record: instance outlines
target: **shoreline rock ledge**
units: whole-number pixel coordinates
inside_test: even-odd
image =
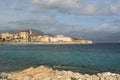
[[[31,67],[22,71],[15,73],[12,74],[8,76],[9,77],[5,80],[120,80],[120,74],[117,74],[108,72],[102,73],[98,73],[97,75],[93,75],[83,74],[77,73],[70,71],[63,71],[53,70],[52,68],[44,67],[46,66],[42,66],[35,68]]]

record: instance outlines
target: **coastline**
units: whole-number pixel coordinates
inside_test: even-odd
[[[54,70],[51,68],[44,66],[41,65],[41,66],[35,68],[31,67],[27,69],[23,70],[22,71],[8,74],[3,73],[1,74],[2,76],[0,80],[120,80],[120,74],[113,73],[109,72],[100,73],[91,75],[87,74],[83,74],[75,72],[69,71],[64,71],[64,70],[62,71]],[[60,67],[62,66],[57,66]]]
[[[0,45],[21,45],[34,44],[94,44],[92,43],[87,43],[75,42],[0,42]]]

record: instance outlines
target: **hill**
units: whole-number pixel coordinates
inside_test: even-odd
[[[39,30],[33,29],[25,29],[28,30],[32,31],[33,34],[44,35],[49,35],[51,34],[47,34]],[[0,34],[6,32],[15,33],[13,34],[20,32],[22,30],[0,30]]]

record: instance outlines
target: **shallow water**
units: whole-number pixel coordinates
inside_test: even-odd
[[[31,66],[36,67],[42,65],[44,65],[52,67],[56,69],[57,68],[53,65],[57,65],[59,64],[64,65],[58,69],[62,69],[75,71],[83,73],[90,73],[107,72],[111,72],[120,73],[120,44],[96,44],[82,45],[78,44],[80,45],[0,45],[0,71],[6,71],[4,72],[10,71],[14,71],[19,70],[30,67]]]

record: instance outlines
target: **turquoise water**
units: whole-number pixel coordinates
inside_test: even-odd
[[[0,71],[12,71],[21,70],[32,66],[35,67],[42,65],[44,65],[52,67],[56,69],[57,68],[53,65],[61,64],[64,65],[60,68],[58,69],[71,70],[76,72],[87,73],[92,73],[105,72],[109,71],[110,72],[120,73],[120,44],[91,44],[89,45],[0,45]]]

